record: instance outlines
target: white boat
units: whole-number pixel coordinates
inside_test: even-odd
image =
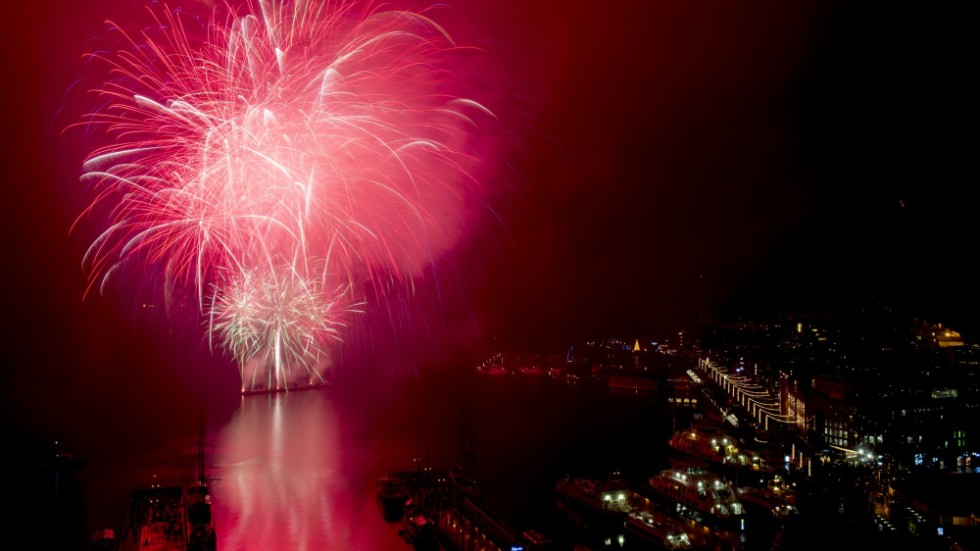
[[[796,516],[799,512],[795,505],[791,503],[787,497],[775,491],[770,487],[761,488],[745,487],[737,490],[739,498],[747,507],[752,508],[774,519],[781,520],[786,520]]]
[[[628,499],[629,489],[625,482],[615,477],[602,481],[586,478],[569,477],[556,482],[557,507],[566,514],[569,520],[580,528],[591,531],[610,532],[622,531],[624,521],[629,508]]]
[[[744,508],[730,484],[718,475],[702,467],[691,466],[684,468],[676,468],[666,469],[648,479],[648,484],[654,492],[687,508],[709,519],[720,520],[738,519],[744,515]]]
[[[628,491],[628,486],[620,480],[615,478],[602,482],[587,478],[578,478],[570,477],[557,481],[556,486],[556,491],[559,497],[596,513],[615,516],[624,516],[630,509],[627,501]]]
[[[691,541],[687,533],[674,521],[664,515],[658,515],[650,511],[640,510],[635,510],[630,512],[626,518],[625,527],[628,534],[634,535],[647,542],[669,550],[688,549],[692,547]]]

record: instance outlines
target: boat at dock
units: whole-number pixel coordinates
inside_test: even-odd
[[[558,507],[566,512],[572,522],[586,529],[598,529],[603,530],[622,527],[630,507],[628,502],[629,486],[615,474],[604,481],[581,477],[567,477],[558,481],[555,486]]]
[[[677,522],[663,514],[659,514],[645,510],[633,510],[626,516],[625,529],[628,537],[636,537],[659,548],[670,550],[690,549],[692,545],[689,535]]]
[[[523,548],[529,551],[533,548],[526,537],[520,537],[515,529],[501,519],[480,500],[474,500],[464,494],[454,492],[452,496],[439,511],[439,526],[447,541],[447,549],[508,549]]]
[[[690,465],[685,467],[665,469],[648,479],[649,490],[661,497],[678,504],[680,510],[686,509],[697,520],[729,524],[732,520],[740,520],[744,515],[744,508],[731,484],[715,473],[702,466]]]
[[[676,456],[704,461],[718,467],[722,467],[726,470],[726,474],[734,474],[735,470],[767,473],[774,470],[761,454],[740,448],[737,439],[721,431],[717,427],[710,425],[703,425],[686,430],[676,431],[669,439],[668,446]]]
[[[546,534],[533,529],[528,529],[521,533],[521,540],[528,543],[528,550],[537,551],[556,551],[558,546],[554,539]]]
[[[327,380],[317,380],[304,383],[296,382],[290,382],[275,386],[264,386],[258,385],[247,388],[244,387],[240,390],[243,396],[266,394],[272,395],[277,394],[329,388],[333,384]]]
[[[728,460],[738,452],[735,439],[722,432],[716,427],[709,425],[700,425],[687,430],[676,431],[670,438],[668,442],[669,447],[675,452],[713,463],[720,464]]]
[[[741,487],[737,489],[738,499],[751,511],[760,513],[762,517],[780,521],[790,520],[800,514],[794,503],[795,499],[794,495],[777,484],[771,484],[763,488],[747,487]]]

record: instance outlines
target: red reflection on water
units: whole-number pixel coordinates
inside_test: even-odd
[[[346,446],[338,411],[326,392],[305,391],[279,395],[245,397],[239,410],[217,436],[213,474],[214,510],[220,548],[227,551],[248,550],[281,551],[338,549],[367,551],[410,548],[398,535],[398,525],[384,522],[376,500],[373,485],[379,470],[371,460],[372,454],[359,456],[364,443]]]

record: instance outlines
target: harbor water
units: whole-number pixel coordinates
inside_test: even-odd
[[[459,465],[481,484],[485,508],[518,533],[530,529],[548,534],[562,525],[554,494],[556,480],[569,475],[602,477],[613,471],[636,477],[649,475],[663,464],[671,420],[659,391],[614,390],[600,385],[571,384],[542,375],[479,376],[470,372],[449,371],[421,376],[380,378],[372,385],[349,386],[338,384],[323,389],[243,396],[237,403],[221,404],[206,413],[206,465],[211,484],[219,548],[224,551],[334,549],[371,551],[409,549],[398,523],[385,522],[375,494],[375,481],[386,472],[427,468],[450,469]],[[198,425],[189,422],[185,432],[171,432],[130,458],[122,451],[110,470],[93,464],[83,478],[91,533],[117,516],[127,487],[194,477]]]

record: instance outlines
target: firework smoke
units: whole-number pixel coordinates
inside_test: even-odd
[[[490,115],[482,106],[455,93],[459,82],[446,63],[456,46],[441,28],[422,13],[381,11],[352,2],[262,1],[238,9],[227,6],[209,20],[203,40],[193,41],[183,19],[172,12],[153,15],[161,34],[135,36],[120,28],[127,46],[111,54],[92,54],[110,66],[113,76],[96,89],[101,105],[82,124],[100,129],[112,140],[86,158],[81,179],[94,197],[83,214],[105,225],[83,261],[92,287],[104,288],[120,272],[164,274],[166,297],[175,289],[190,290],[208,324],[208,332],[236,359],[242,371],[243,388],[280,388],[301,379],[318,380],[329,355],[329,344],[342,338],[370,286],[374,297],[409,281],[450,245],[460,233],[463,202],[480,188],[470,175],[475,155],[467,148],[478,118]]]

